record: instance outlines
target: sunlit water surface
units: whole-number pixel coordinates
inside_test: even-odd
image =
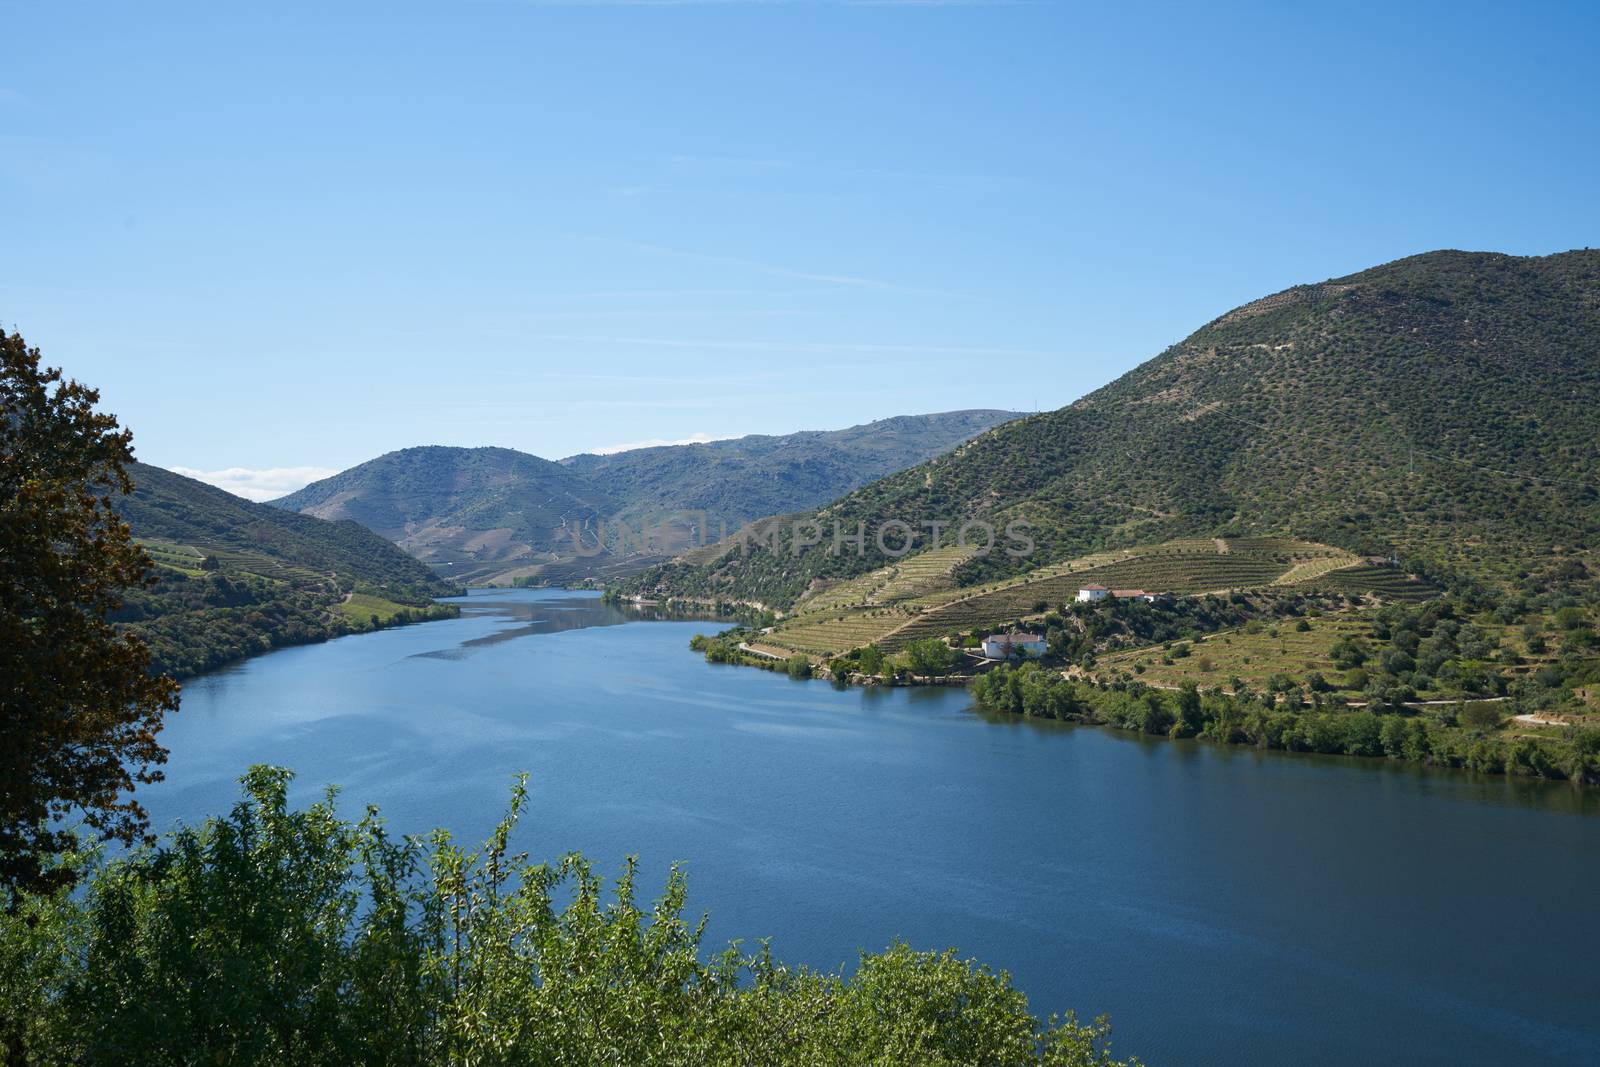
[[[186,685],[181,712],[167,726],[168,782],[142,793],[159,827],[226,810],[246,765],[266,761],[294,768],[299,803],[337,782],[350,811],[377,802],[395,830],[447,827],[461,838],[481,838],[503,810],[513,773],[531,772],[532,805],[519,842],[538,858],[577,848],[612,870],[631,852],[641,857],[643,884],[658,887],[672,861],[688,865],[692,909],[709,911],[708,948],[769,935],[779,958],[830,968],[901,937],[917,948],[953,947],[1009,970],[1039,1012],[1111,1013],[1117,1050],[1155,1063],[1600,1063],[1600,800],[1565,786],[1141,738],[1096,728],[981,718],[962,689],[841,689],[755,670],[708,665],[685,648],[691,635],[717,624],[631,621],[590,594],[518,590],[465,597],[461,618],[272,653]]]

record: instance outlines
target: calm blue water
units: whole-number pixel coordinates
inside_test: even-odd
[[[768,935],[781,959],[833,967],[899,937],[922,949],[952,946],[1011,971],[1038,1012],[1111,1013],[1117,1051],[1158,1063],[1600,1063],[1600,999],[1593,971],[1600,954],[1600,798],[1565,787],[1414,771],[1373,762],[1266,754],[1054,724],[985,721],[961,690],[844,690],[749,669],[707,666],[685,643],[708,623],[630,622],[589,595],[524,590],[466,597],[462,618],[273,653],[185,686],[182,710],[168,725],[169,781],[143,794],[159,827],[227,809],[246,765],[266,761],[294,767],[301,801],[337,782],[352,808],[378,802],[395,829],[482,837],[501,813],[512,773],[531,771],[533,802],[520,844],[539,859],[577,848],[613,870],[630,851],[642,857],[644,886],[659,886],[672,860],[688,864],[692,908],[711,911],[707,948]]]

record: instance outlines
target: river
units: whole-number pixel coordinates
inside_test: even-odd
[[[685,646],[714,623],[635,621],[591,594],[500,590],[462,598],[462,617],[272,653],[190,682],[162,738],[172,751],[166,783],[140,791],[159,829],[226,810],[248,763],[289,765],[301,803],[337,782],[352,813],[373,802],[401,832],[445,826],[463,840],[481,839],[504,809],[512,774],[529,771],[532,802],[517,841],[537,859],[579,849],[610,871],[637,853],[642,886],[654,894],[674,860],[687,864],[692,911],[710,911],[706,950],[769,936],[779,959],[833,968],[900,937],[919,949],[953,947],[1012,973],[1037,1012],[1111,1013],[1115,1051],[1153,1063],[1600,1063],[1600,999],[1593,970],[1600,955],[1600,796],[1564,785],[1137,737],[1094,727],[983,718],[960,689],[845,689],[746,668],[707,665]]]

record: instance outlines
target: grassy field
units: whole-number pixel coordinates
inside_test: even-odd
[[[1381,647],[1371,635],[1372,621],[1367,612],[1353,611],[1303,619],[1308,629],[1300,630],[1297,619],[1253,623],[1246,627],[1207,635],[1190,642],[1173,642],[1105,655],[1090,673],[1104,680],[1121,673],[1158,687],[1176,688],[1191,680],[1203,689],[1230,689],[1235,677],[1258,691],[1266,688],[1273,675],[1285,675],[1297,685],[1306,686],[1311,674],[1320,674],[1334,693],[1359,699],[1358,691],[1348,685],[1349,673],[1329,659],[1330,648],[1343,637],[1359,638]],[[1518,629],[1479,617],[1471,623],[1498,647],[1514,653],[1521,663],[1501,669],[1514,677],[1533,672],[1556,659],[1554,653],[1532,654]],[[1421,700],[1441,698],[1448,695],[1424,690],[1417,694]]]
[[[1229,687],[1233,678],[1239,678],[1255,690],[1265,689],[1268,678],[1284,673],[1303,686],[1311,673],[1319,673],[1336,688],[1341,688],[1346,673],[1332,662],[1327,653],[1341,637],[1363,637],[1370,632],[1370,621],[1350,615],[1305,618],[1309,630],[1298,630],[1294,619],[1208,635],[1193,642],[1178,642],[1189,650],[1188,656],[1173,656],[1174,645],[1148,647],[1109,655],[1100,659],[1093,673],[1102,678],[1118,673],[1131,674],[1150,685],[1174,689],[1191,680],[1202,688]]]
[[[337,605],[337,611],[355,620],[368,622],[375,614],[381,623],[387,623],[400,611],[409,610],[406,605],[399,604],[376,596],[360,593],[352,593],[348,599]]]

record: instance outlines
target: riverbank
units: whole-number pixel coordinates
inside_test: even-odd
[[[1580,786],[1600,786],[1600,730],[1570,729],[1564,737],[1551,738],[1501,734],[1507,710],[1490,701],[1435,705],[1422,712],[1395,709],[1383,711],[1326,704],[1284,709],[1256,698],[1198,691],[1193,685],[1174,692],[1133,683],[1103,686],[1031,664],[1001,667],[976,681],[972,688],[974,703],[982,710],[1092,724],[1169,738],[1202,737],[1228,744],[1286,751],[1377,758],[1486,773],[1569,781]]]
[[[229,580],[220,602],[209,595],[170,595],[157,602],[159,610],[150,610],[135,600],[113,617],[120,627],[142,638],[151,648],[153,671],[180,680],[190,679],[272,651],[425,622],[457,618],[459,606],[441,601],[405,604],[366,594],[287,589],[263,579]]]
[[[1362,603],[1336,612],[1299,601],[1264,605],[1212,599],[1167,604],[1075,605],[998,625],[925,637],[886,651],[871,642],[830,658],[809,657],[783,632],[737,628],[694,644],[709,659],[832,679],[841,684],[897,685],[970,684],[991,710],[1093,723],[1176,737],[1206,735],[1230,744],[1377,758],[1593,785],[1600,777],[1600,720],[1593,697],[1600,670],[1589,616],[1576,608],[1547,606],[1488,613],[1478,604],[1442,598],[1418,605]],[[1041,636],[1046,655],[1019,669],[975,658],[974,648],[987,634],[1022,628]]]
[[[1226,744],[1264,749],[1381,759],[1492,774],[1570,782],[1580,786],[1600,786],[1600,730],[1571,729],[1559,739],[1500,733],[1509,701],[1433,701],[1374,711],[1362,705],[1322,703],[1286,709],[1251,696],[1203,695],[1195,687],[1163,688],[1136,682],[1105,685],[1037,664],[992,664],[970,674],[917,675],[909,671],[859,672],[814,665],[803,656],[783,657],[751,648],[747,643],[697,635],[689,644],[710,662],[754,667],[799,678],[829,680],[836,686],[971,687],[975,704],[983,711],[1080,723],[1169,738],[1203,737]],[[1538,721],[1529,717],[1510,716],[1510,722]]]

